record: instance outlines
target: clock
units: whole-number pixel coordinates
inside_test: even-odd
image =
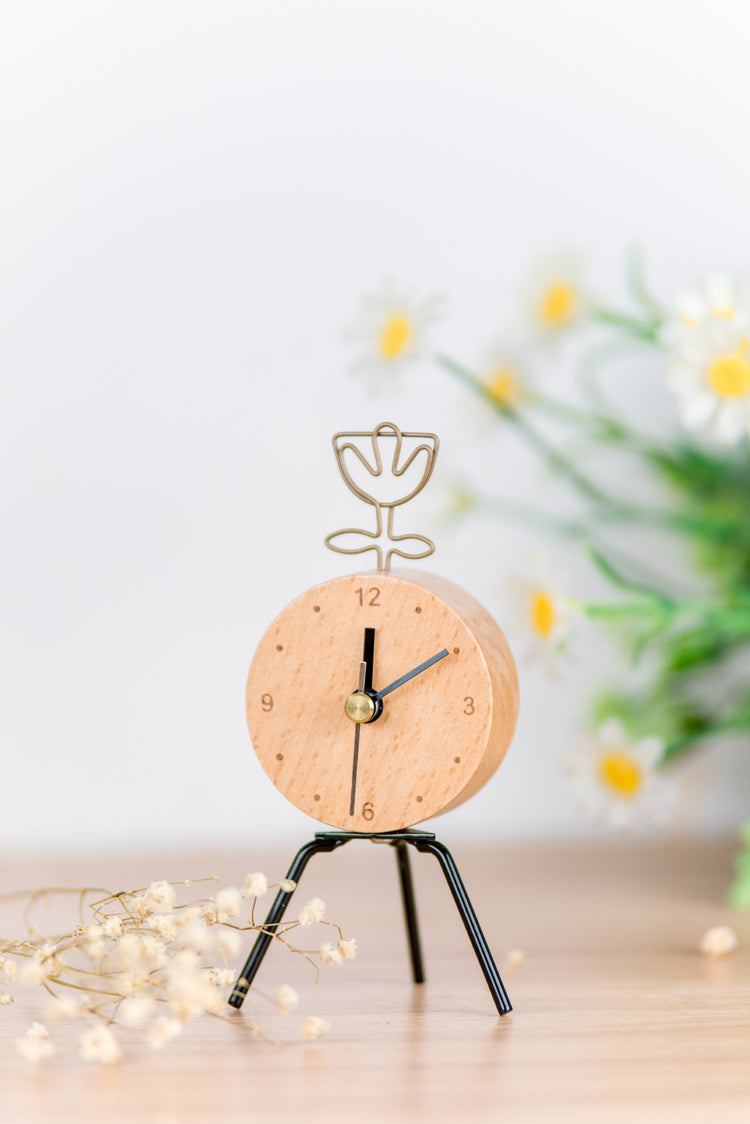
[[[450,581],[416,570],[380,570],[331,579],[301,594],[278,615],[262,638],[251,663],[246,690],[246,717],[255,753],[274,785],[293,805],[327,825],[357,832],[386,832],[409,827],[460,805],[484,786],[502,762],[514,733],[518,710],[518,683],[514,661],[502,630],[474,597]],[[391,475],[397,477],[403,440],[432,437],[426,434],[403,434],[388,422],[370,434],[337,434],[334,443],[338,456],[345,457],[348,438],[372,438],[375,453],[371,460],[359,459],[374,476],[384,467],[381,447],[388,438],[396,439]],[[418,541],[420,558],[428,541],[422,536],[393,536],[393,508],[406,500],[390,505],[387,522],[394,553],[405,555],[404,540]],[[336,535],[379,537],[349,529]],[[423,483],[429,474],[412,454]],[[377,531],[382,534],[383,516],[377,511]],[[380,548],[369,544],[346,553]]]
[[[433,854],[440,864],[500,1016],[512,1010],[509,998],[449,849],[431,833],[412,826],[462,804],[488,781],[504,758],[515,729],[519,699],[515,664],[503,633],[491,616],[467,591],[442,578],[416,570],[389,570],[392,557],[420,561],[435,550],[426,536],[394,532],[395,510],[417,495],[431,475],[439,442],[433,433],[406,433],[387,422],[368,432],[337,433],[333,440],[337,462],[349,490],[374,509],[375,528],[347,528],[327,536],[325,544],[339,553],[354,555],[374,551],[378,567],[324,582],[299,595],[273,621],[258,644],[246,683],[246,713],[253,746],[263,768],[281,793],[302,811],[339,830],[319,832],[297,852],[227,1002],[240,1009],[310,858],[361,838],[387,844],[396,851],[414,983],[425,982],[408,850]]]

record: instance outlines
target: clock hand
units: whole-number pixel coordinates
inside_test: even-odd
[[[373,700],[380,700],[386,695],[407,682],[445,657],[449,655],[448,649],[444,649],[419,665],[384,688],[372,695]]]
[[[367,692],[372,690],[373,667],[374,661],[374,654],[375,632],[375,628],[365,628],[364,633],[364,642],[363,661],[367,664],[364,686],[359,689]]]
[[[361,723],[357,722],[355,726],[353,756],[351,793],[349,814],[354,815],[355,807],[358,760],[360,733],[360,729]],[[363,660],[360,664],[358,691],[364,693],[368,672],[368,663]],[[374,641],[374,630],[366,630],[365,646],[367,649],[367,631],[372,632]]]

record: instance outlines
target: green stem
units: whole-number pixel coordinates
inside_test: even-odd
[[[596,322],[624,329],[629,335],[650,343],[656,343],[663,319],[654,317],[648,320],[644,320],[597,305],[587,305],[588,316]]]
[[[644,455],[652,455],[662,451],[660,446],[656,445],[643,435],[611,416],[594,413],[548,395],[535,393],[531,396],[534,408],[562,421],[567,421],[590,430],[593,437],[602,440],[607,440],[627,446]]]
[[[583,474],[561,453],[548,443],[519,412],[499,401],[479,379],[464,367],[449,357],[437,354],[436,360],[442,367],[467,385],[484,399],[490,406],[516,429],[530,446],[546,461],[549,466],[567,477],[584,496],[595,503],[604,506],[612,506],[613,500],[608,496]]]
[[[438,355],[434,357],[438,364],[481,397],[490,407],[512,426],[533,450],[538,453],[548,466],[565,477],[585,498],[597,506],[596,518],[613,521],[634,522],[660,527],[668,527],[676,531],[710,537],[714,535],[721,538],[734,531],[734,523],[703,516],[694,517],[684,513],[642,508],[628,502],[612,498],[575,467],[568,457],[552,446],[528,421],[520,412],[498,400],[474,373],[446,355]]]
[[[717,735],[724,734],[741,734],[750,732],[750,723],[728,719],[685,734],[674,739],[665,746],[660,763],[663,764],[693,748],[700,742]]]

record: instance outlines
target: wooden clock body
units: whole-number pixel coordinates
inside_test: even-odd
[[[274,785],[297,807],[324,823],[340,829],[364,832],[390,831],[408,827],[463,803],[486,783],[504,758],[514,732],[518,709],[518,683],[514,662],[503,633],[488,612],[468,593],[444,579],[420,572],[397,571],[360,574],[334,579],[303,593],[282,611],[264,634],[251,664],[246,691],[247,719],[254,750]],[[374,629],[373,689],[381,689],[445,648],[449,655],[384,697],[381,716],[359,726],[356,774],[353,778],[353,751],[356,724],[345,714],[344,703],[357,688],[365,628]]]

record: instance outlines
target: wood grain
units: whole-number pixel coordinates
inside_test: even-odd
[[[750,917],[733,917],[722,903],[731,867],[732,843],[522,846],[507,844],[476,851],[449,840],[516,1009],[498,1020],[437,865],[426,855],[412,861],[428,980],[422,987],[411,985],[394,859],[391,849],[362,842],[313,861],[300,888],[303,901],[319,893],[333,918],[358,939],[358,959],[324,971],[316,988],[305,964],[274,948],[258,977],[259,996],[288,981],[302,992],[299,1011],[284,1021],[267,1007],[263,1025],[278,1045],[251,1037],[244,1016],[200,1020],[158,1055],[125,1036],[127,1062],[103,1071],[76,1059],[78,1026],[66,1023],[52,1028],[59,1054],[45,1069],[28,1068],[17,1056],[13,1039],[45,1011],[36,989],[17,990],[15,1006],[0,1009],[0,1120],[5,1124],[209,1124],[253,1121],[293,1124],[353,1120],[360,1124],[446,1124],[508,1121],[514,1124],[734,1124],[747,1123],[750,1103]],[[190,855],[0,863],[1,888],[90,882],[113,888],[142,885],[151,879],[219,874],[225,882],[238,882],[249,868],[281,876],[295,846],[274,854]],[[729,921],[737,928],[742,949],[730,958],[711,962],[696,951],[705,928]],[[329,1036],[311,1045],[299,1041],[299,1024],[311,1012],[332,1022]],[[526,959],[515,971],[505,968],[506,953],[523,948]]]
[[[327,582],[301,595],[276,618],[261,640],[249,671],[246,694],[247,720],[255,752],[272,781],[293,804],[329,826],[362,831],[386,831],[414,825],[466,800],[492,776],[506,753],[515,728],[518,709],[518,686],[514,662],[499,626],[472,596],[444,579],[414,571],[352,575]],[[357,688],[365,628],[375,628],[374,688],[383,687],[445,648],[449,656],[383,699],[383,714],[374,721],[360,726],[356,776],[353,772],[355,725],[344,713],[345,700]]]

